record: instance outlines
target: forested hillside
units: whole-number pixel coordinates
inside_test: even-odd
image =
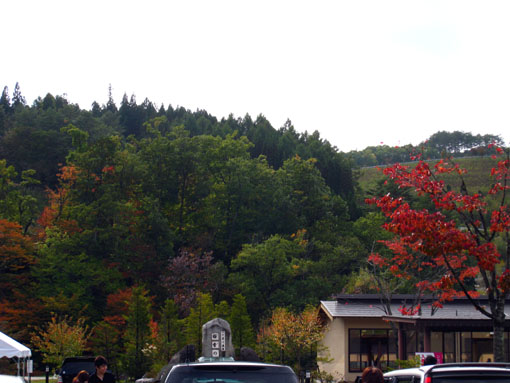
[[[61,320],[87,327],[93,334],[85,349],[105,354],[127,366],[134,342],[132,325],[137,310],[146,310],[146,336],[170,355],[185,343],[198,343],[197,332],[204,320],[214,315],[237,318],[246,318],[236,326],[247,333],[243,344],[255,345],[255,333],[279,306],[298,312],[344,289],[352,272],[365,265],[368,254],[383,236],[381,215],[371,213],[363,203],[364,193],[353,178],[351,158],[339,152],[317,133],[297,133],[290,122],[275,130],[263,116],[219,119],[201,110],[156,106],[146,99],[139,105],[134,96],[125,96],[118,107],[110,96],[106,105],[93,104],[90,110],[82,109],[65,98],[48,94],[28,105],[17,85],[11,96],[5,87],[0,102],[0,329],[30,344],[48,323]],[[385,186],[380,184],[374,194],[385,192]]]
[[[110,97],[106,105],[93,104],[91,110],[83,110],[60,96],[47,95],[27,105],[17,85],[11,98],[6,87],[0,101],[0,206],[2,242],[6,247],[0,280],[0,328],[29,343],[32,329],[50,322],[52,317],[84,318],[91,329],[106,324],[122,328],[133,291],[140,287],[150,302],[155,322],[160,320],[160,310],[170,298],[176,306],[178,318],[188,318],[202,293],[208,294],[216,305],[223,301],[232,304],[236,295],[242,294],[254,328],[278,306],[299,310],[342,289],[348,275],[367,254],[367,247],[354,231],[354,223],[359,214],[355,201],[355,189],[350,166],[346,159],[317,134],[298,134],[290,123],[276,131],[263,116],[218,120],[204,111],[191,111],[170,106],[157,108],[147,99],[139,105],[133,96],[124,98],[118,108]],[[190,339],[181,339],[175,347]]]
[[[421,154],[422,158],[427,159],[438,159],[448,155],[453,155],[457,158],[461,157],[480,156],[486,156],[495,154],[495,150],[490,148],[491,143],[503,147],[504,143],[500,136],[490,134],[482,135],[476,135],[459,131],[449,132],[443,131],[439,131],[427,139],[416,146],[409,144],[399,147],[392,147],[382,144],[378,146],[370,146],[360,151],[352,151],[347,153],[347,157],[352,161],[353,166],[360,167],[365,167],[381,165],[388,165],[400,162],[408,162],[410,158],[410,154]]]

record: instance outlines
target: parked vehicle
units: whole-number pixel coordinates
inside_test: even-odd
[[[506,383],[510,382],[510,363],[449,363],[421,367],[396,370],[385,373],[384,376],[385,383],[476,383]]]
[[[182,364],[174,365],[166,378],[164,383],[211,383],[216,382],[227,383],[298,383],[298,378],[291,368],[287,366],[271,364],[248,362],[225,362],[220,361],[216,362],[203,362]]]
[[[81,371],[84,370],[91,374],[95,373],[94,357],[70,357],[64,359],[63,363],[60,369],[57,370],[58,378],[58,383],[72,383],[73,378]]]

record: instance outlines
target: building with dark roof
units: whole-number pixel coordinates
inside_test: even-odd
[[[366,294],[356,295],[340,294],[330,301],[321,301],[320,314],[328,328],[322,342],[329,355],[322,355],[330,361],[320,363],[320,368],[338,378],[353,382],[366,366],[375,365],[385,370],[399,360],[413,359],[419,352],[429,352],[440,353],[444,362],[485,361],[493,360],[492,341],[492,321],[481,313],[465,298],[458,298],[444,304],[442,308],[434,307],[432,297],[422,297],[419,307],[414,301],[415,295],[393,295],[390,302],[383,301],[379,294]],[[509,336],[510,324],[510,303],[506,310],[509,314],[509,321],[505,336],[505,342],[507,361],[510,354]],[[480,303],[489,305],[486,298],[479,298]],[[409,312],[403,316],[402,311]]]

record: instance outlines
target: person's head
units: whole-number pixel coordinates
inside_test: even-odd
[[[87,383],[89,380],[89,375],[87,371],[83,370],[81,370],[73,380],[73,383]]]
[[[383,383],[384,379],[382,371],[378,368],[374,367],[366,367],[362,373],[361,380],[362,383]]]
[[[432,355],[427,355],[424,360],[424,365],[433,365],[437,364],[437,359]]]
[[[107,368],[107,363],[108,365],[106,358],[102,356],[97,356],[94,361],[95,366],[97,371],[103,374],[106,372]]]

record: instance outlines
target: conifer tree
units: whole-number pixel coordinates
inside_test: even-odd
[[[17,82],[14,89],[12,100],[12,105],[13,109],[15,109],[21,106],[25,106],[26,104],[25,98],[22,95],[20,89],[19,83]]]
[[[3,90],[2,94],[0,97],[0,107],[3,107],[5,113],[7,114],[10,112],[11,108],[11,103],[10,98],[8,92],[8,88],[6,85]]]
[[[255,336],[252,325],[250,316],[249,316],[245,299],[243,295],[237,293],[234,297],[230,314],[229,321],[231,327],[233,344],[237,353],[243,346],[254,347]]]
[[[190,315],[185,320],[186,343],[195,345],[197,351],[197,355],[201,355],[202,347],[202,326],[216,316],[215,308],[210,294],[200,293],[198,296],[196,306],[190,310]]]
[[[178,307],[172,299],[167,299],[160,313],[160,317],[161,319],[158,328],[159,332],[159,343],[160,353],[165,362],[169,361],[174,353],[180,348],[182,342],[181,337],[182,339],[178,316]]]
[[[228,319],[230,316],[231,309],[227,301],[223,300],[215,306],[215,311],[218,318],[224,319],[228,321]]]
[[[126,343],[125,368],[131,377],[137,379],[141,377],[148,369],[150,362],[144,352],[150,345],[150,334],[151,336],[150,324],[152,317],[150,311],[151,305],[150,298],[147,296],[148,292],[141,285],[133,288],[131,299],[129,303],[129,310],[126,318],[127,328],[125,337],[127,341]]]
[[[113,99],[112,92],[112,87],[110,83],[108,91],[108,99],[105,110],[112,112],[110,113],[117,113],[117,107]]]

